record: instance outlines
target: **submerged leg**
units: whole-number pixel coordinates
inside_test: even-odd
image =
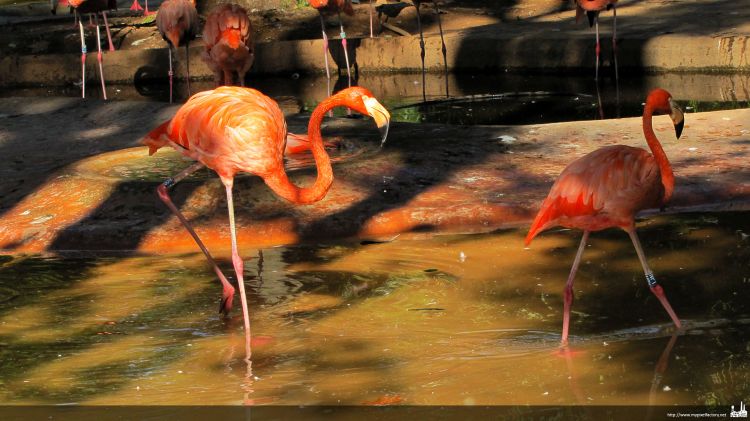
[[[169,64],[169,69],[168,73],[169,81],[169,102],[172,103],[173,101],[173,72],[172,53],[172,49],[171,45],[168,46]]]
[[[143,7],[141,7],[138,1],[139,0],[134,0],[130,8],[131,11],[139,11],[143,10]]]
[[[645,255],[634,227],[626,230],[628,233],[632,241],[644,271],[646,279],[651,290],[661,303],[671,318],[673,322],[678,329],[681,328],[681,323],[667,299],[662,287],[657,282],[652,271],[648,266]]]
[[[239,288],[243,314],[245,332],[246,348],[246,358],[249,359],[251,355],[251,337],[250,324],[247,301],[244,283],[244,263],[239,255],[237,246],[235,222],[233,201],[232,186],[231,180],[229,181],[224,180],[226,191],[230,225],[230,229],[232,249],[232,260]]]
[[[339,12],[340,34],[341,40],[345,58],[345,62],[347,67],[348,81],[348,87],[351,87],[351,67],[349,61],[347,46],[346,34],[343,27],[343,21],[342,22],[340,13]]]
[[[570,314],[570,310],[574,299],[573,286],[574,279],[579,266],[581,257],[586,245],[590,231],[584,231],[582,238],[567,281],[564,292],[564,305],[563,326],[561,344],[567,346],[568,340]]]
[[[96,30],[97,52],[97,58],[100,76],[102,91],[103,99],[107,101],[107,97],[105,83],[103,72],[103,57],[101,48],[100,31],[98,16],[97,14],[95,18],[96,22]]]
[[[203,167],[203,163],[197,162],[175,176],[166,180],[158,186],[157,191],[158,196],[165,204],[177,217],[193,238],[206,257],[223,286],[222,300],[220,306],[220,312],[226,315],[231,309],[235,289],[230,284],[218,266],[208,250],[185,217],[173,203],[169,195],[168,189],[189,175]]]
[[[425,71],[425,45],[422,27],[419,7],[417,2],[415,6],[417,10],[416,14],[417,18],[418,29],[420,36],[421,62],[422,80],[423,101],[426,101],[426,89],[425,82],[426,78]]]
[[[435,12],[436,12],[439,29],[441,39],[442,47],[442,53],[444,61],[444,73],[445,79],[446,97],[450,96],[449,95],[449,83],[448,79],[447,56],[447,51],[444,39],[443,34],[442,26],[440,16],[440,11],[437,2],[434,2]]]

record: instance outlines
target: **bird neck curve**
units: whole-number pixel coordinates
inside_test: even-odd
[[[266,177],[266,183],[280,196],[293,203],[300,204],[309,204],[321,200],[329,190],[333,180],[333,174],[330,160],[323,143],[321,133],[321,126],[325,113],[338,106],[343,105],[340,100],[333,100],[329,98],[319,104],[313,112],[308,125],[308,136],[311,151],[315,160],[317,171],[317,178],[311,186],[300,188],[290,181],[285,171],[278,172]]]
[[[664,188],[664,194],[662,200],[662,204],[667,203],[673,194],[674,186],[674,175],[669,161],[662,147],[653,130],[652,121],[654,108],[652,104],[647,102],[644,109],[643,120],[643,132],[650,149],[660,169],[661,181]]]

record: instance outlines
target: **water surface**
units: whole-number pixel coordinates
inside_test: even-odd
[[[677,332],[647,286],[627,234],[614,230],[592,235],[576,281],[569,351],[559,350],[563,286],[581,233],[564,230],[541,234],[528,250],[523,247],[524,230],[509,230],[488,234],[397,238],[389,242],[340,243],[244,250],[255,344],[251,371],[243,361],[242,317],[237,307],[228,321],[217,314],[220,287],[200,253],[152,256],[52,255],[5,255],[0,262],[0,402],[58,404],[339,404],[488,405],[493,404],[736,405],[750,393],[750,308],[746,298],[750,290],[750,213],[723,213],[655,217],[639,222],[639,231],[650,262],[686,329]],[[228,250],[216,250],[223,268],[231,275]]]

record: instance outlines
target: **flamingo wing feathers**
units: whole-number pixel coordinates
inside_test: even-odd
[[[539,232],[556,225],[580,228],[588,230],[598,230],[613,226],[619,226],[632,222],[634,213],[647,207],[658,205],[663,198],[663,188],[658,166],[652,155],[643,149],[619,145],[602,148],[580,158],[565,168],[552,187],[533,222],[525,241],[527,246]]]
[[[224,179],[229,179],[240,169],[262,176],[283,166],[283,154],[286,141],[286,125],[283,114],[275,101],[256,90],[238,87],[225,86],[214,90],[201,92],[193,96],[186,104],[181,107],[170,121],[162,124],[146,136],[143,141],[149,148],[151,153],[164,146],[170,145],[185,155],[201,162],[214,170]]]

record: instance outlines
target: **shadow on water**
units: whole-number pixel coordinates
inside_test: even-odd
[[[685,325],[672,343],[673,328],[659,303],[649,293],[628,237],[615,230],[593,234],[575,284],[570,354],[558,352],[564,284],[580,233],[563,230],[540,235],[528,250],[522,247],[523,232],[508,229],[493,234],[434,236],[378,243],[338,243],[264,249],[262,261],[253,257],[246,266],[254,333],[265,341],[254,349],[252,399],[256,403],[289,404],[359,404],[385,401],[410,404],[511,404],[720,405],[737,404],[750,390],[750,360],[746,351],[750,309],[746,299],[750,277],[750,227],[746,212],[656,217],[639,223],[639,232],[652,267]],[[5,256],[0,267],[0,402],[26,403],[179,404],[200,401],[206,404],[241,403],[244,395],[241,333],[237,310],[227,324],[215,311],[220,288],[198,252],[184,255],[114,257],[98,256]],[[505,373],[501,377],[485,375],[488,371]]]

